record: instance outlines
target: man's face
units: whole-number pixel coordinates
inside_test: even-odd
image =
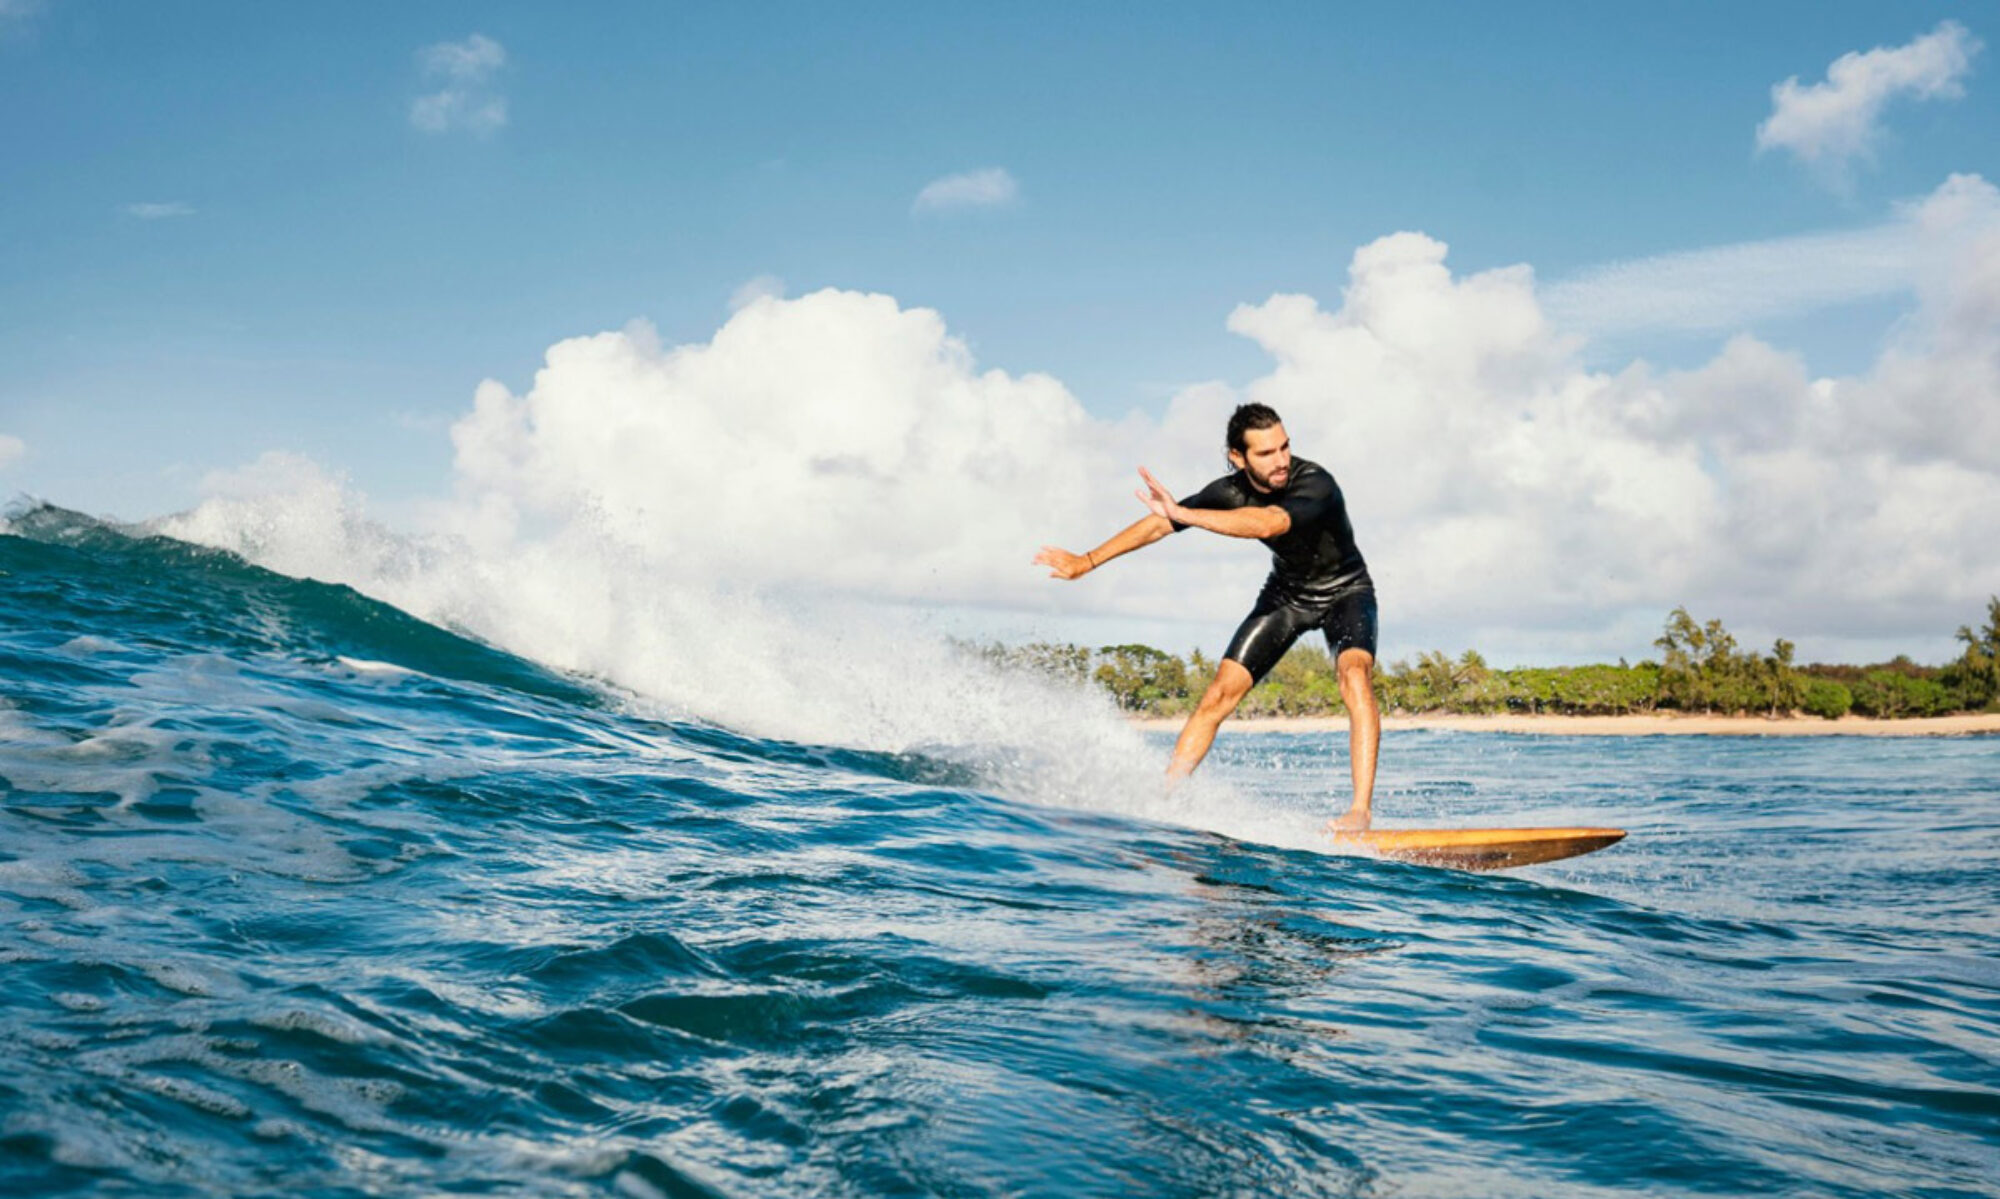
[[[1262,493],[1282,490],[1289,481],[1292,463],[1289,437],[1281,423],[1262,429],[1252,429],[1245,432],[1246,448],[1242,451],[1230,450],[1228,456],[1232,464],[1246,473],[1253,487]]]

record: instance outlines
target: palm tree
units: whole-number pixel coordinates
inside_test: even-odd
[[[1981,707],[2000,699],[2000,595],[1989,599],[1988,619],[1984,628],[1976,633],[1970,626],[1961,626],[1956,636],[1966,647],[1959,661],[1951,672],[1969,707]]]

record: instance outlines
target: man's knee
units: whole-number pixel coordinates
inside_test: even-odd
[[[1337,671],[1343,690],[1356,690],[1372,692],[1372,677],[1375,661],[1373,655],[1365,650],[1351,648],[1342,651],[1337,661]]]
[[[1202,708],[1211,711],[1219,711],[1225,714],[1237,706],[1255,683],[1247,668],[1232,659],[1224,659],[1206,690],[1200,702]]]

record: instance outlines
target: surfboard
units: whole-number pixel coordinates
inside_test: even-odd
[[[1469,870],[1494,870],[1557,860],[1603,849],[1625,837],[1625,830],[1612,828],[1545,828],[1431,829],[1375,829],[1332,833],[1335,845],[1369,850],[1385,858]]]

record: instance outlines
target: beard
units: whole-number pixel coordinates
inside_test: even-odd
[[[1289,480],[1291,465],[1287,466],[1280,471],[1275,471],[1270,475],[1262,474],[1253,466],[1246,462],[1244,469],[1246,474],[1257,489],[1264,491],[1280,491]],[[1282,478],[1275,480],[1272,476],[1282,474]]]

